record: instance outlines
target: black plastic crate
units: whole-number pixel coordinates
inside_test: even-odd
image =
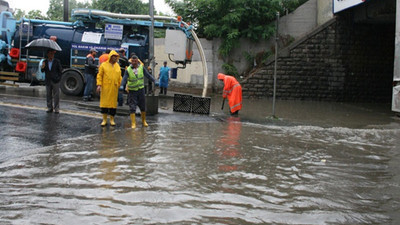
[[[209,114],[210,112],[211,98],[201,97],[193,97],[192,104],[192,111],[193,113],[204,114]]]
[[[174,100],[173,107],[173,111],[182,112],[191,112],[193,97],[189,95],[174,94]]]

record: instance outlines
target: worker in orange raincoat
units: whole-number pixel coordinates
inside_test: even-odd
[[[242,88],[238,81],[232,76],[227,75],[220,73],[218,75],[218,79],[224,82],[223,97],[224,99],[227,98],[229,103],[231,116],[232,115],[237,115],[239,111],[242,107]]]

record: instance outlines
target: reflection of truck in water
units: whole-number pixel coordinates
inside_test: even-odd
[[[11,12],[3,10],[0,15],[0,82],[8,80],[19,82],[28,82],[32,84],[44,84],[44,75],[39,69],[39,63],[47,53],[43,51],[25,49],[25,45],[34,39],[55,37],[63,51],[55,54],[60,60],[64,68],[60,87],[64,94],[71,95],[81,95],[84,85],[83,72],[86,55],[91,47],[98,50],[98,56],[107,49],[114,49],[125,48],[128,56],[134,52],[146,65],[150,64],[149,55],[149,31],[151,24],[149,16],[117,14],[97,10],[81,9],[72,10],[72,17],[76,22],[66,22],[30,19],[23,18],[19,21],[15,20]],[[168,39],[174,40],[174,35],[184,36],[185,41],[178,50],[183,52],[184,58],[174,58],[173,62],[185,65],[191,62],[193,37],[191,27],[183,22],[167,17],[158,17],[161,22],[155,21],[154,28],[163,28],[174,33]]]

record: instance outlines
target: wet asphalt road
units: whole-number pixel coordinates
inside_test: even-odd
[[[102,130],[99,125],[101,118],[98,107],[98,102],[91,102],[83,106],[82,97],[61,95],[60,100],[60,114],[46,113],[45,86],[28,86],[16,87],[0,86],[0,123],[2,124],[0,132],[0,145],[3,150],[16,150],[20,151],[26,148],[34,148],[52,145],[58,142],[81,136],[101,133]],[[358,105],[356,104],[291,101],[283,102],[278,101],[277,108],[277,115],[282,118],[278,120],[271,120],[265,115],[270,115],[270,102],[245,100],[243,109],[240,114],[241,121],[259,124],[292,125],[315,125],[325,127],[343,126],[357,128],[397,124],[400,120],[396,114],[390,111],[390,105],[384,104]],[[164,121],[174,122],[203,120],[220,121],[226,120],[229,116],[227,106],[222,112],[220,103],[221,99],[218,95],[211,99],[210,115],[201,115],[173,112],[173,92],[166,97],[160,96],[159,101],[158,114],[146,118],[150,125]],[[117,127],[105,127],[105,129],[130,129],[130,123],[128,106],[118,107],[116,119]]]
[[[116,130],[121,129],[130,129],[130,123],[128,106],[118,107],[116,118],[116,126],[101,128],[100,123],[102,119],[98,105],[98,99],[92,102],[83,102],[79,96],[66,96],[61,93],[60,100],[60,114],[46,113],[46,106],[45,87],[41,86],[29,87],[30,86],[14,87],[8,87],[0,86],[0,122],[2,125],[0,132],[0,143],[1,149],[0,154],[8,154],[12,153],[14,158],[25,149],[30,149],[48,146],[73,138],[94,134],[98,134],[102,132],[106,129]],[[196,117],[208,120],[215,120],[215,118],[206,115],[198,116],[185,113],[172,113],[172,96],[160,97],[158,113],[159,114],[147,117],[147,121],[150,125],[163,120],[177,121],[196,120]],[[7,160],[8,156],[4,156],[1,160]]]
[[[389,104],[356,104],[294,101],[278,101],[277,110],[278,120],[267,119],[270,109],[270,100],[246,100],[238,118],[228,116],[227,107],[221,112],[220,95],[212,99],[211,115],[201,115],[172,112],[170,98],[160,98],[159,114],[148,117],[149,128],[142,128],[138,117],[138,128],[131,130],[129,116],[119,114],[116,118],[117,126],[100,128],[101,117],[98,111],[79,107],[76,103],[81,102],[79,97],[61,96],[61,114],[46,113],[44,88],[10,88],[6,91],[0,87],[0,200],[0,224],[222,224],[399,224],[400,195],[398,170],[400,163],[398,139],[400,130],[400,120],[390,109]]]
[[[61,101],[62,109],[60,114],[46,113],[45,99],[38,97],[32,97],[8,95],[0,95],[0,122],[2,125],[0,132],[0,145],[2,149],[1,153],[8,153],[19,154],[25,149],[29,149],[52,145],[60,141],[83,135],[98,133],[98,129],[99,115],[93,112],[81,110],[74,106],[73,102]],[[2,157],[2,160],[6,160],[9,157]]]

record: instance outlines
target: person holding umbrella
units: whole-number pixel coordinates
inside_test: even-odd
[[[60,82],[62,74],[62,66],[60,61],[54,57],[56,51],[62,51],[61,47],[57,43],[57,37],[51,35],[50,39],[44,38],[35,39],[29,43],[25,46],[26,49],[47,51],[47,55],[46,59],[39,64],[41,68],[41,72],[45,73],[46,98],[47,104],[47,113],[56,112],[54,113],[59,113],[59,96]]]
[[[54,57],[56,50],[48,48],[47,53],[47,58],[43,62],[41,66],[41,71],[45,73],[46,98],[47,104],[47,113],[55,112],[57,115],[59,112],[59,104],[60,82],[62,74],[62,66],[60,61]]]

